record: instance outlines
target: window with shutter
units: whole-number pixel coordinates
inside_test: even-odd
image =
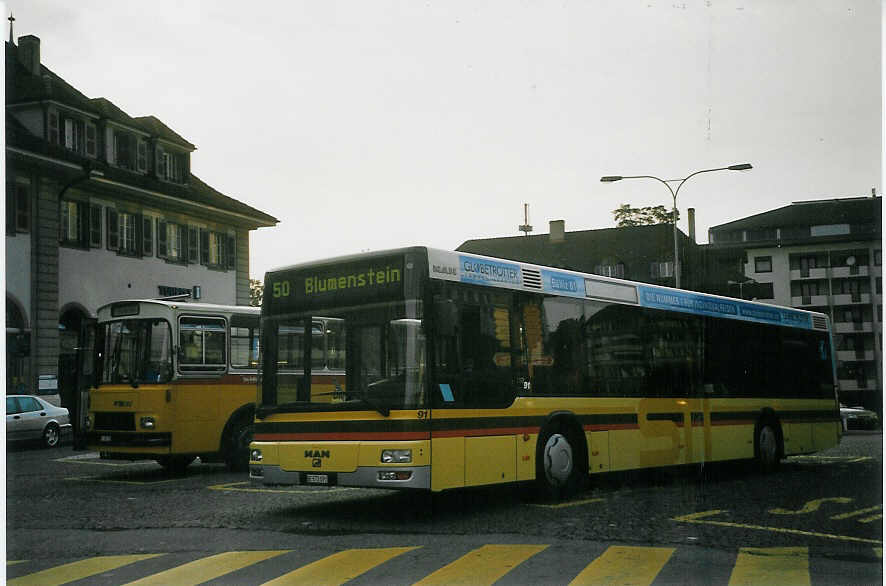
[[[137,167],[138,171],[143,172],[147,171],[147,143],[143,140],[139,139],[137,143]]]
[[[51,144],[60,144],[59,120],[59,116],[57,112],[48,112],[48,139]]]
[[[146,256],[151,256],[153,253],[153,219],[145,215],[142,220],[142,235],[143,239],[142,246],[142,254]]]
[[[86,140],[85,144],[86,148],[86,155],[95,158],[97,155],[97,130],[95,124],[88,123],[86,126]]]
[[[110,250],[119,250],[119,230],[118,215],[117,211],[111,208],[108,208],[106,213],[108,226],[107,233],[107,248]]]
[[[89,221],[90,235],[89,241],[90,247],[101,247],[102,241],[102,206],[99,204],[90,204],[90,217]]]
[[[157,256],[164,259],[168,257],[167,250],[167,226],[166,222],[158,218],[157,221]]]
[[[201,228],[199,231],[200,237],[200,260],[201,264],[205,265],[209,264],[209,231]]]
[[[7,208],[7,214],[14,214],[15,228],[16,232],[30,232],[30,206],[29,185],[24,183],[15,183],[15,202],[13,208]]]
[[[198,228],[193,226],[188,226],[188,263],[198,264],[200,261],[198,254],[199,247],[198,234]]]
[[[236,241],[235,237],[230,235],[226,237],[227,243],[226,266],[227,269],[235,269],[236,264],[235,261],[236,257],[235,250]]]

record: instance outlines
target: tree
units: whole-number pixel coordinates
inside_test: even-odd
[[[263,295],[263,285],[262,281],[255,279],[249,279],[250,293],[250,305],[259,307],[262,305]]]
[[[620,207],[612,211],[615,221],[617,227],[623,227],[647,225],[669,224],[673,224],[673,218],[672,211],[666,209],[663,205],[634,208],[627,204],[621,204]],[[679,221],[679,209],[676,216]]]

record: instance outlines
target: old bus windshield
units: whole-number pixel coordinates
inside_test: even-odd
[[[378,303],[337,313],[327,311],[323,317],[302,314],[265,318],[261,328],[264,338],[263,361],[263,406],[268,407],[303,404],[336,403],[359,403],[386,414],[392,409],[416,409],[425,405],[425,336],[421,321],[406,314],[416,315],[417,303],[391,303]],[[331,382],[325,385],[317,375],[331,375]],[[305,338],[305,324],[309,324],[311,335]]]
[[[171,329],[167,321],[160,319],[135,319],[107,323],[103,325],[104,348],[101,383],[164,383],[171,379],[173,370],[172,361],[172,340]]]

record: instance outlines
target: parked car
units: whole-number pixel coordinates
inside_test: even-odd
[[[49,448],[58,446],[63,434],[71,432],[71,426],[68,409],[54,406],[47,401],[39,397],[28,395],[6,395],[6,441],[41,440],[44,446]]]
[[[840,404],[840,413],[843,431],[851,429],[878,429],[880,424],[879,419],[876,413],[859,406],[854,407],[850,407]]]

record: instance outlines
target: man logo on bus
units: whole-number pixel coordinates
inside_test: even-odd
[[[312,458],[312,467],[318,468],[322,466],[322,459],[331,457],[329,450],[313,450],[307,449],[304,453],[305,458]]]

